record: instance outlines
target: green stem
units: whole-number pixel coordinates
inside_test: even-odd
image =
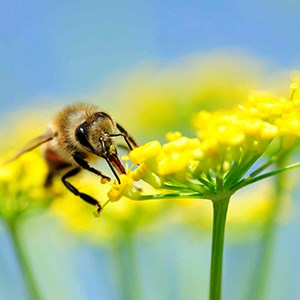
[[[168,199],[181,198],[179,199],[186,198],[192,198],[199,199],[199,198],[203,199],[207,199],[209,198],[208,196],[204,197],[205,195],[198,193],[188,192],[190,193],[174,193],[162,194],[158,194],[140,195],[140,197],[136,200],[132,200],[135,201],[146,201],[151,200]]]
[[[121,298],[125,300],[137,300],[142,299],[141,296],[140,279],[139,272],[139,268],[137,260],[136,246],[131,232],[125,232],[124,237],[117,241],[117,243],[114,248],[114,256],[116,265],[116,269],[118,273],[119,279],[119,284],[121,292]]]
[[[285,174],[281,173],[276,178],[276,184],[275,182],[276,190],[276,195],[274,198],[272,208],[270,212],[266,221],[263,236],[260,255],[258,259],[258,263],[259,269],[258,274],[255,274],[254,282],[253,286],[249,295],[249,299],[254,299],[261,300],[265,299],[267,287],[267,283],[269,278],[270,268],[272,260],[272,256],[275,237],[277,226],[276,226],[278,214],[279,214],[285,190],[284,186]],[[286,162],[285,156],[276,164],[280,167],[284,166]]]
[[[235,168],[230,170],[230,172],[226,175],[225,180],[225,186],[229,187],[234,186],[236,185],[240,178],[242,178],[253,165],[260,157],[262,155],[255,154],[257,155],[245,155],[240,161],[238,167]]]
[[[230,198],[231,197],[227,197],[218,201],[213,201],[213,224],[212,247],[211,263],[210,286],[210,293],[209,300],[220,300],[222,295],[222,265],[223,257],[224,239],[226,219],[227,211]]]
[[[273,171],[268,172],[256,177],[252,178],[248,177],[243,179],[235,185],[231,187],[231,190],[235,190],[236,191],[248,185],[252,184],[256,182],[264,179],[270,177],[281,174],[281,173],[289,171],[300,167],[300,162],[299,162],[292,164],[281,168],[281,167]]]
[[[30,264],[26,256],[21,239],[20,238],[20,234],[18,225],[19,223],[15,220],[10,220],[12,221],[8,221],[8,229],[10,233],[12,242],[15,250],[16,256],[23,274],[23,277],[27,286],[28,292],[29,295],[31,300],[38,300],[42,299],[39,292],[35,281],[32,272]]]

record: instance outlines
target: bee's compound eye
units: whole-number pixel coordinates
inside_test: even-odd
[[[86,126],[82,125],[76,129],[75,134],[76,138],[81,145],[90,149],[92,149],[91,145],[88,140],[87,137],[86,130]]]

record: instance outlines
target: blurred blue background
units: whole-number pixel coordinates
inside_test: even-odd
[[[300,49],[298,34],[300,26],[300,2],[296,0],[212,1],[180,0],[142,1],[50,0],[45,1],[31,0],[0,0],[0,116],[6,116],[17,108],[33,105],[48,106],[52,101],[61,103],[84,99],[105,87],[108,81],[140,64],[155,59],[163,64],[194,53],[207,53],[220,49],[236,49],[258,57],[278,68],[295,69],[300,67]],[[48,221],[30,224],[24,236],[38,280],[46,299],[120,299],[113,285],[112,267],[108,252],[89,245],[84,245]],[[202,288],[208,286],[208,277],[194,277],[200,275],[191,273],[189,284],[181,290],[183,294],[178,294],[176,282],[186,282],[176,278],[176,270],[169,270],[170,274],[160,273],[160,277],[155,279],[157,273],[143,259],[141,272],[150,272],[154,281],[144,281],[146,299],[156,299],[149,288],[152,284],[163,299],[193,299],[189,293],[191,285],[200,295]],[[170,228],[165,235],[169,244],[160,240],[155,249],[150,242],[142,244],[139,253],[153,254],[158,265],[170,259],[168,266],[177,267],[176,263],[181,262],[180,267],[190,272],[195,269],[193,256],[185,256],[181,246],[196,242],[183,233],[180,237],[177,229]],[[18,270],[5,229],[1,226],[1,250],[0,267],[7,273],[0,273],[0,299],[26,299],[23,283]],[[225,299],[242,299],[243,281],[237,290],[234,279],[250,265],[235,266],[236,260],[252,262],[255,244],[227,247],[225,255]],[[281,229],[278,245],[277,263],[274,268],[279,274],[283,256],[286,260],[285,267],[291,271],[296,253],[286,245],[299,239],[299,224],[289,224],[292,230]],[[269,292],[270,299],[297,298],[299,283],[294,282],[293,290],[288,282],[278,293],[279,279],[273,275],[270,287],[277,292]],[[194,251],[203,255],[195,264],[207,274],[210,255],[210,241],[204,240],[191,247]],[[168,278],[167,291],[162,291],[159,287],[161,278]],[[38,259],[47,265],[47,272],[35,258],[34,253],[39,253]],[[49,243],[44,246],[45,232]],[[93,279],[82,281],[85,276]],[[4,129],[6,124],[2,122],[0,126]],[[203,300],[208,296],[205,290]],[[288,237],[292,231],[293,239]]]
[[[70,1],[0,0],[0,79],[1,83],[0,96],[0,109],[2,114],[12,110],[21,105],[27,105],[32,102],[41,104],[56,99],[81,99],[95,90],[99,90],[109,77],[127,70],[139,63],[153,59],[165,62],[195,53],[204,53],[222,48],[235,48],[257,56],[277,66],[286,68],[299,66],[299,41],[297,34],[300,23],[300,2],[295,0],[283,1],[276,0],[258,1],[197,1],[193,0],[183,1],[139,1],[135,0],[116,1],[76,0]]]

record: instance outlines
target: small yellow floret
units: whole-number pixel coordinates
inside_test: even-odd
[[[130,172],[130,174],[131,178],[135,181],[138,181],[143,178],[144,174],[145,176],[148,170],[145,164],[146,163],[141,163],[143,164],[140,164],[137,168]]]
[[[133,181],[131,177],[125,174],[121,174],[119,177],[119,178],[121,182],[120,184],[116,183],[112,184],[112,188],[111,189],[108,193],[108,195],[111,201],[115,201],[120,199],[123,195],[123,193],[122,195],[124,189],[127,185],[131,185]]]
[[[260,111],[264,113],[273,115],[276,114],[281,114],[282,112],[282,107],[281,103],[277,102],[278,103],[274,102],[276,103],[257,103],[257,107]]]
[[[193,123],[195,128],[199,130],[200,130],[204,127],[211,122],[212,114],[206,111],[200,111],[196,116],[194,119]]]
[[[187,165],[189,161],[189,156],[187,152],[177,153],[176,152],[166,156],[158,162],[158,174],[164,176],[169,174],[178,172],[184,169]]]
[[[152,157],[154,157],[158,155],[160,153],[161,147],[160,143],[157,141],[151,141],[142,146],[138,147],[134,149],[130,152],[130,157],[131,161],[135,163],[135,164],[139,164],[143,162]]]
[[[182,134],[180,132],[176,131],[174,132],[169,132],[166,134],[166,138],[168,141],[172,141],[177,140],[182,137]]]
[[[129,175],[125,174],[121,174],[119,177],[121,182],[120,184],[116,183],[112,184],[112,187],[107,194],[111,202],[112,201],[116,201],[120,199],[123,196],[133,199],[138,199],[139,195],[140,195],[140,191],[136,189],[133,185],[133,178]]]
[[[262,125],[262,121],[258,119],[246,119],[242,124],[242,128],[245,133],[248,134],[256,134],[260,129]]]
[[[273,139],[279,132],[277,126],[267,123],[266,122],[260,132],[260,134],[261,138],[266,139]]]
[[[190,140],[186,137],[181,137],[181,138],[170,142],[162,146],[162,149],[167,153],[171,153],[177,151],[182,151],[187,148],[188,148],[189,144],[190,144]]]

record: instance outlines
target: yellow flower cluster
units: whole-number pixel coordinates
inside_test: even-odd
[[[12,162],[3,165],[0,169],[0,215],[8,219],[14,217],[34,208],[40,208],[46,205],[53,197],[50,192],[43,188],[44,181],[47,171],[47,167],[41,155],[35,152],[30,152],[25,155]]]
[[[193,122],[198,137],[190,138],[183,136],[178,132],[167,134],[168,143],[162,145],[157,141],[151,141],[142,146],[135,149],[130,153],[130,159],[135,165],[126,175],[122,175],[121,184],[114,184],[108,195],[111,200],[118,200],[122,195],[132,199],[143,199],[142,192],[133,185],[134,181],[142,179],[155,187],[177,191],[180,198],[185,195],[213,199],[221,192],[232,194],[237,186],[242,187],[239,183],[245,181],[245,175],[259,158],[266,154],[267,149],[273,149],[273,153],[277,158],[286,151],[293,148],[300,132],[299,128],[300,118],[300,100],[293,97],[297,84],[291,84],[292,94],[291,99],[277,98],[269,94],[258,94],[250,97],[246,103],[230,111],[220,111],[212,112],[202,111],[197,114]],[[271,160],[269,163],[263,164],[252,176],[259,174],[275,160]],[[275,139],[279,141],[276,150],[269,146]],[[162,197],[168,197],[169,194],[153,195],[153,198]],[[292,143],[291,136],[295,137]],[[169,197],[177,195],[173,193]]]

